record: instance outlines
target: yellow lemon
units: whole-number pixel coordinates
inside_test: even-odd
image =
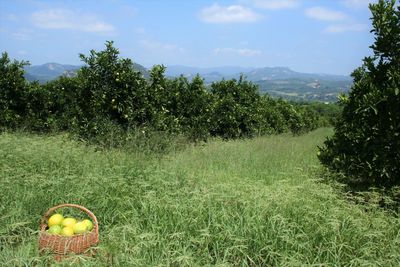
[[[48,221],[48,226],[50,227],[54,225],[61,225],[61,223],[64,219],[63,215],[59,214],[55,214],[51,216]]]
[[[88,231],[91,231],[93,229],[93,225],[92,221],[88,220],[90,219],[86,219],[84,220],[83,221],[83,222],[86,226]]]
[[[64,227],[63,229],[62,227],[61,234],[61,235],[66,236],[72,236],[74,235],[74,231],[72,227]]]
[[[65,227],[70,227],[72,228],[76,223],[77,222],[75,218],[69,217],[70,218],[65,218],[62,222],[62,226]]]
[[[59,225],[54,225],[52,226],[46,231],[50,234],[60,234],[62,230],[61,226]]]
[[[73,226],[73,230],[75,234],[82,234],[86,232],[87,230],[87,226],[83,221],[79,221],[81,222],[78,222]]]

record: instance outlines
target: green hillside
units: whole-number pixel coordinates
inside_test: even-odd
[[[338,102],[338,95],[341,93],[347,93],[350,89],[352,82],[348,80],[317,80],[309,78],[305,79],[271,80],[261,80],[254,83],[259,84],[261,93],[267,93],[274,97],[280,97],[291,100],[298,101],[311,101],[334,102]]]

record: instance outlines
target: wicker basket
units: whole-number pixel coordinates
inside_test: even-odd
[[[39,251],[42,253],[46,251],[54,254],[55,258],[58,260],[62,259],[64,256],[70,253],[79,254],[83,254],[92,255],[94,251],[88,253],[89,249],[94,246],[99,242],[99,230],[97,218],[95,216],[91,211],[84,207],[79,205],[73,204],[62,204],[57,206],[50,208],[44,215],[41,220],[39,238]],[[61,236],[57,235],[53,235],[46,232],[47,222],[52,213],[56,210],[64,207],[70,207],[79,209],[85,212],[90,216],[93,221],[94,226],[92,231],[88,233],[76,235],[69,237]]]

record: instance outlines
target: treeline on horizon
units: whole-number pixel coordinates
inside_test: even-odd
[[[207,86],[199,75],[190,80],[182,76],[178,78],[170,79],[165,76],[165,66],[155,65],[151,70],[149,79],[145,79],[139,71],[135,70],[131,59],[119,58],[119,51],[113,46],[113,42],[107,41],[105,50],[99,52],[92,50],[88,56],[81,54],[80,57],[84,64],[75,77],[61,77],[42,85],[37,82],[28,82],[24,77],[24,66],[29,63],[22,61],[11,61],[7,53],[3,53],[0,62],[0,129],[15,129],[20,128],[30,131],[41,132],[70,131],[87,140],[98,137],[109,138],[113,135],[125,135],[130,132],[139,132],[143,134],[154,132],[163,132],[171,134],[181,134],[193,141],[205,140],[209,137],[220,137],[227,139],[257,136],[290,132],[297,135],[313,130],[319,127],[332,125],[341,110],[337,104],[287,102],[281,99],[274,99],[267,95],[260,95],[258,86],[242,77],[238,80],[222,80]]]

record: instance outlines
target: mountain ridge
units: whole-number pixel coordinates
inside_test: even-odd
[[[190,79],[199,74],[204,80],[207,85],[223,79],[239,79],[242,74],[248,80],[258,85],[262,94],[267,93],[273,97],[284,98],[289,100],[302,101],[336,102],[337,98],[340,93],[346,93],[350,90],[352,83],[352,77],[344,75],[337,75],[321,73],[303,73],[295,71],[287,67],[274,67],[252,68],[247,68],[227,66],[221,68],[223,71],[218,68],[202,68],[181,66],[177,66],[167,67],[166,71],[166,75],[170,77],[177,77],[182,75]]]
[[[206,68],[196,67],[192,67],[180,65],[173,65],[171,66],[167,66],[166,75],[174,77],[182,75],[189,77],[199,74],[207,81],[208,76],[214,76],[218,73],[220,77],[224,76],[224,78],[230,78],[239,77],[242,73],[249,80],[253,81],[262,80],[287,79],[292,78],[316,78],[330,80],[351,80],[351,76],[320,73],[306,73],[298,72],[293,70],[288,67],[263,67],[257,68],[245,67],[227,66]]]
[[[258,85],[261,93],[267,93],[274,97],[280,97],[291,100],[310,101],[336,102],[339,93],[345,93],[349,91],[352,84],[352,79],[350,76],[319,73],[304,73],[295,71],[287,67],[264,67],[260,68],[228,66],[205,68],[180,65],[174,65],[170,66],[166,66],[166,76],[171,78],[178,77],[182,75],[188,78],[189,80],[198,74],[204,79],[206,86],[214,82],[224,79],[239,79],[242,74],[246,79]],[[81,66],[75,65],[70,65],[51,62],[46,64],[29,66],[25,67],[25,76],[29,81],[37,80],[42,83],[55,79],[60,76],[64,75],[69,77],[74,76]],[[149,70],[140,64],[134,63],[134,68],[142,73],[145,78],[149,78]]]
[[[30,81],[39,81],[40,83],[44,83],[48,81],[53,80],[59,77],[64,75],[70,77],[76,75],[76,72],[84,65],[75,65],[63,64],[52,62],[39,65],[33,65],[25,66],[24,71],[25,69],[25,78]],[[149,75],[147,69],[143,66],[137,63],[133,63],[134,68],[140,72],[146,77],[150,76]]]
[[[61,76],[70,71],[76,71],[81,68],[81,66],[64,64],[57,63],[53,62],[43,64],[39,65],[30,65],[25,67],[25,78],[31,81],[36,80],[42,83],[45,82],[55,79],[60,76]]]

